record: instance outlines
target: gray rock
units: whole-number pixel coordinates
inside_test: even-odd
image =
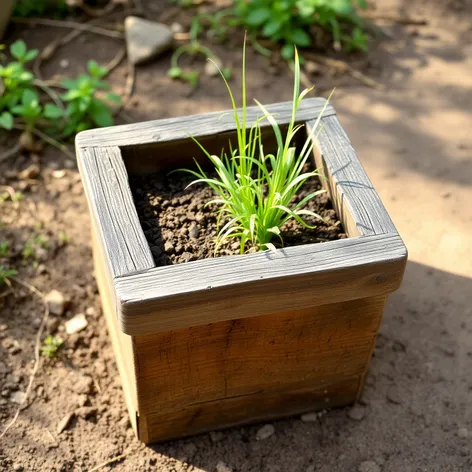
[[[170,241],[166,241],[164,247],[165,252],[169,254],[173,254],[175,250],[175,249],[173,245]]]
[[[170,48],[173,43],[173,35],[172,30],[163,24],[147,20],[132,16],[128,16],[125,21],[125,32],[128,58],[132,64],[140,64],[150,60],[158,56]]]
[[[61,420],[58,424],[57,429],[57,434],[59,434],[63,432],[68,426],[71,420],[74,415],[73,413],[67,413]]]
[[[272,436],[275,432],[275,430],[274,426],[270,424],[266,424],[257,431],[256,436],[256,440],[263,440],[267,439]]]
[[[63,293],[57,290],[52,290],[47,294],[45,298],[48,305],[49,311],[51,314],[61,316],[64,312],[68,304],[68,300],[63,294]]]
[[[172,33],[177,34],[182,33],[184,32],[184,28],[183,25],[177,22],[173,22],[170,27]]]
[[[468,429],[463,427],[461,428],[459,428],[457,432],[457,436],[461,438],[468,438],[469,434]]]
[[[198,238],[200,234],[200,230],[195,226],[191,226],[189,229],[189,237],[193,239],[197,239]]]
[[[16,391],[11,394],[10,399],[13,403],[20,405],[22,405],[24,401],[25,397],[25,393],[20,391]]]
[[[317,412],[309,412],[301,415],[301,420],[304,422],[315,422],[317,421],[319,417]]]
[[[358,472],[380,472],[381,470],[379,466],[373,461],[365,461],[360,464],[358,468]]]
[[[355,421],[360,421],[364,418],[365,414],[365,407],[361,405],[355,405],[349,410],[348,414],[349,418]]]

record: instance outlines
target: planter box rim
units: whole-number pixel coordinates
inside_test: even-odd
[[[254,254],[220,257],[164,267],[156,267],[138,218],[129,186],[127,172],[120,149],[189,139],[189,131],[197,138],[234,132],[232,112],[215,112],[87,131],[77,134],[76,142],[78,162],[93,220],[104,251],[110,278],[113,282],[115,304],[120,327],[126,334],[139,335],[268,313],[276,307],[281,310],[386,294],[398,288],[402,278],[408,252],[366,174],[332,107],[328,105],[321,119],[323,128],[315,145],[315,158],[322,166],[328,182],[330,195],[351,237],[347,239],[279,249],[274,253],[267,251]],[[304,99],[296,120],[305,123],[309,130],[327,102],[324,98]],[[287,124],[291,114],[291,101],[267,106],[281,125]],[[257,107],[249,107],[248,123],[261,114]],[[251,299],[253,292],[264,298],[264,305]],[[206,306],[197,317],[192,314],[198,304]],[[295,299],[292,292],[300,290]]]

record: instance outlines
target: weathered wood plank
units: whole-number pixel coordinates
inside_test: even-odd
[[[110,266],[112,276],[114,277],[146,269],[154,266],[153,258],[139,221],[129,185],[127,172],[118,147],[91,147],[84,149],[78,150],[78,161],[85,187],[90,210],[97,223],[107,256],[107,261]]]
[[[76,138],[77,147],[98,146],[131,146],[187,139],[190,135],[196,138],[235,130],[234,119],[230,113],[217,111],[210,113],[150,121],[146,122],[85,131],[78,134]],[[302,101],[297,114],[297,121],[301,122],[315,118],[321,113],[326,102],[325,98],[310,98]],[[283,103],[272,104],[267,106],[268,111],[274,114],[280,125],[288,123],[291,116],[291,102],[281,102]],[[248,123],[252,123],[263,114],[258,107],[254,106],[247,109]],[[329,116],[335,113],[332,107],[328,105],[323,116]]]
[[[155,412],[166,413],[180,410],[188,405],[218,400],[225,398],[279,390],[283,388],[292,390],[325,385],[343,378],[361,376],[369,362],[372,348],[385,303],[385,295],[375,297],[275,313],[236,320],[221,321],[217,323],[135,337],[140,412],[144,414]]]
[[[115,279],[115,285],[118,298],[118,314],[120,326],[125,333],[137,335],[265,314],[273,312],[344,301],[388,293],[399,287],[406,262],[406,249],[398,234],[385,234],[286,248],[273,253],[269,251],[246,255],[222,257],[151,269]]]
[[[138,409],[135,361],[135,352],[133,344],[133,338],[123,333],[119,327],[117,321],[113,282],[107,273],[107,269],[101,245],[98,240],[95,228],[92,227],[92,241],[95,271],[98,288],[100,293],[103,311],[112,343],[120,376],[121,377],[125,400],[130,416],[130,421],[133,429],[138,435]]]
[[[358,377],[341,379],[337,382],[320,387],[314,385],[310,387],[298,390],[262,391],[244,396],[223,398],[218,400],[188,406],[181,410],[164,413],[155,412],[144,416],[140,418],[140,440],[149,443],[192,435],[236,426],[281,418],[319,409],[348,405],[355,401],[358,382]]]
[[[382,234],[387,233],[396,233],[396,229],[364,169],[350,141],[336,116],[329,116],[321,120],[322,127],[318,136],[318,144],[320,153],[315,152],[316,165],[324,170],[326,177],[325,184],[329,190],[331,198],[350,236]],[[309,130],[314,124],[314,120],[310,120],[306,123]]]

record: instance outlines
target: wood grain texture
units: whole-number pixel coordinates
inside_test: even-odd
[[[140,418],[140,440],[149,443],[187,436],[241,425],[276,419],[325,408],[330,408],[348,405],[355,401],[358,382],[358,377],[339,380],[334,383],[321,386],[313,385],[304,389],[294,390],[271,391],[267,392],[262,391],[238,397],[223,398],[215,401],[191,405],[180,410],[163,413],[157,412],[144,415]]]
[[[397,289],[402,279],[406,261],[406,249],[400,237],[395,234],[369,236],[287,248],[273,252],[262,252],[246,255],[223,257],[151,269],[115,279],[115,284],[118,301],[118,316],[121,329],[128,334],[139,335],[211,323],[224,320],[244,318],[283,310],[294,309],[385,294]]]
[[[78,151],[78,161],[91,213],[99,228],[100,238],[103,242],[108,264],[110,268],[112,277],[123,275],[149,268],[154,266],[154,262],[137,215],[129,185],[127,172],[118,147],[90,147]]]
[[[364,169],[350,141],[336,116],[329,116],[321,120],[322,127],[318,136],[319,153],[315,152],[316,164],[317,168],[323,169],[327,179],[324,182],[328,189],[332,200],[350,236],[382,234],[387,233],[396,233],[396,229]],[[306,123],[309,130],[314,124],[314,120],[310,120]]]
[[[346,378],[361,376],[369,362],[372,348],[385,303],[385,295],[368,298],[241,319],[236,319],[200,326],[135,337],[135,348],[137,363],[138,399],[141,415],[158,411],[162,413],[177,411],[189,405],[269,391],[296,390],[323,385]]]
[[[227,110],[203,114],[150,121],[141,123],[90,130],[79,133],[76,138],[76,144],[77,148],[101,146],[135,146],[163,142],[175,141],[187,139],[190,135],[196,138],[223,133],[230,131],[234,131],[235,127],[232,112]],[[317,117],[321,112],[327,101],[323,98],[310,98],[302,101],[297,114],[297,121],[301,122]],[[291,116],[291,102],[283,102],[269,105],[266,107],[270,113],[274,114],[277,121],[280,125],[288,123]],[[262,113],[258,107],[254,106],[247,109],[248,124],[252,124]],[[323,116],[329,116],[335,113],[331,105],[327,105]]]
[[[97,284],[99,289],[103,311],[106,321],[122,383],[126,404],[130,417],[130,422],[134,431],[138,434],[138,411],[137,388],[135,362],[135,350],[133,344],[133,338],[123,333],[119,327],[117,322],[116,311],[116,306],[114,302],[114,293],[113,281],[107,273],[107,267],[101,245],[100,244],[95,230],[92,226],[92,239],[94,262]]]

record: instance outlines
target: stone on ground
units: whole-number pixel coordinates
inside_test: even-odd
[[[266,424],[257,431],[256,436],[256,440],[264,440],[270,437],[275,433],[275,429],[273,425],[269,424]]]
[[[49,310],[50,314],[61,316],[64,312],[68,304],[68,300],[63,293],[57,290],[51,290],[45,297]]]
[[[358,468],[358,472],[381,472],[381,471],[380,467],[376,464],[376,462],[368,460],[361,463]]]
[[[140,64],[150,60],[158,56],[170,48],[173,43],[173,34],[170,28],[163,24],[147,20],[132,16],[128,16],[125,21],[125,32],[128,58],[132,64]]]

